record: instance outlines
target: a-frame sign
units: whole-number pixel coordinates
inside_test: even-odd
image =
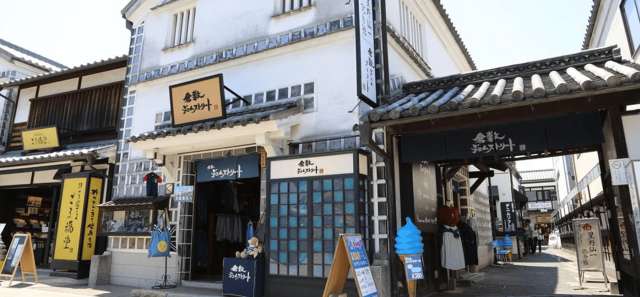
[[[34,282],[38,282],[37,270],[35,260],[31,235],[18,233],[14,235],[6,256],[6,257],[0,270],[0,278],[9,278],[9,287],[13,281],[19,265],[20,269],[23,283],[26,275],[32,275]]]
[[[361,235],[357,234],[341,234],[335,249],[333,261],[329,275],[326,282],[322,297],[328,297],[332,295],[338,295],[343,293],[344,287],[350,271],[354,277],[359,296],[362,297],[378,297],[378,292],[370,268],[365,246]]]

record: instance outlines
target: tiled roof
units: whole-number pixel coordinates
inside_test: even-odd
[[[10,55],[14,58],[19,60],[25,63],[31,64],[37,67],[45,69],[51,71],[61,70],[67,68],[66,66],[57,62],[21,47],[5,40],[0,38],[0,51],[4,51]]]
[[[155,207],[159,206],[168,202],[169,198],[168,196],[161,196],[159,197],[131,197],[115,198],[112,200],[101,204],[98,206],[102,208],[117,209],[146,208],[151,207]]]
[[[101,145],[96,145],[72,148],[69,148],[53,152],[45,153],[38,153],[23,155],[21,151],[15,151],[7,152],[1,155],[0,156],[0,167],[12,166],[14,165],[29,164],[59,161],[70,160],[87,157],[96,157],[103,152],[114,150],[116,145],[112,144],[103,144]]]
[[[380,122],[420,116],[422,120],[450,115],[501,108],[511,104],[524,103],[535,104],[551,98],[558,99],[598,93],[619,89],[640,88],[640,65],[621,59],[619,50],[616,46],[584,51],[574,54],[491,69],[413,82],[404,85],[402,95],[392,98],[388,104],[380,106],[372,110],[361,119],[366,122]]]
[[[0,83],[0,87],[7,87],[19,85],[35,81],[42,79],[55,77],[79,71],[81,71],[114,63],[126,63],[128,56],[126,55],[122,55],[114,57],[100,60],[89,63],[83,64],[70,68],[66,68],[46,73],[39,74],[9,81],[4,83]]]
[[[521,183],[531,183],[549,181],[555,181],[557,177],[557,173],[555,169],[546,169],[542,170],[535,170],[523,171],[519,171],[522,179]]]
[[[282,100],[269,103],[244,107],[233,109],[227,112],[227,117],[223,119],[210,121],[177,127],[173,127],[155,131],[147,132],[129,138],[129,142],[137,142],[172,136],[194,133],[201,131],[218,130],[225,128],[231,128],[238,125],[243,126],[260,122],[276,118],[281,113],[289,111],[296,112],[301,112],[303,107],[301,99],[295,98]]]
[[[593,0],[593,4],[591,9],[590,14],[588,21],[586,33],[583,41],[582,48],[582,49],[586,49],[589,48],[589,44],[592,36],[595,25],[599,15],[599,11],[601,4],[601,0]]]
[[[473,70],[475,70],[476,66],[467,48],[466,47],[452,21],[441,2],[441,0],[433,0],[433,2],[437,8],[439,13],[445,22],[451,33],[453,35],[456,42],[460,48],[464,55],[467,61],[470,65]]]

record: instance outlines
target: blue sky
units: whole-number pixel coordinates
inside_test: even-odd
[[[442,0],[476,63],[480,69],[569,53],[580,50],[592,1],[588,0]],[[3,13],[0,28],[0,37],[67,65],[71,66],[113,56],[127,53],[129,33],[121,16],[120,11],[129,0],[58,0],[54,1],[32,0],[0,0],[0,9]]]
[[[455,0],[442,0],[443,4],[471,54],[479,69],[495,67],[576,52],[581,50],[583,39],[585,35],[588,19],[593,1],[588,0]]]

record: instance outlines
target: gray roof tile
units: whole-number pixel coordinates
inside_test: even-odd
[[[470,110],[486,106],[504,105],[519,101],[535,102],[567,95],[592,92],[631,85],[640,86],[640,65],[622,60],[618,48],[614,46],[584,51],[573,54],[491,69],[424,80],[406,84],[403,88],[403,93],[385,105],[377,107],[364,116],[362,120],[368,122],[376,122],[421,116],[434,116],[441,113],[458,111],[463,109]]]

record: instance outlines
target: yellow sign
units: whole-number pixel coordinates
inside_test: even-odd
[[[90,187],[89,191],[86,215],[84,234],[82,256],[82,260],[90,260],[94,253],[98,227],[99,211],[98,205],[101,203],[103,181],[101,178],[93,177],[90,180]]]
[[[85,205],[86,186],[87,180],[86,176],[77,178],[69,178],[64,180],[60,204],[60,208],[59,217],[55,241],[54,260],[64,260],[77,261],[79,254],[81,230],[82,230],[82,218]]]
[[[204,78],[176,85],[170,86],[170,93],[172,116],[173,125],[183,125],[225,117],[225,101],[223,76],[220,74],[213,76]]]
[[[26,130],[22,132],[22,136],[23,148],[25,151],[55,148],[60,146],[58,136],[58,132],[56,127],[50,127],[48,128],[42,128],[38,129]]]

